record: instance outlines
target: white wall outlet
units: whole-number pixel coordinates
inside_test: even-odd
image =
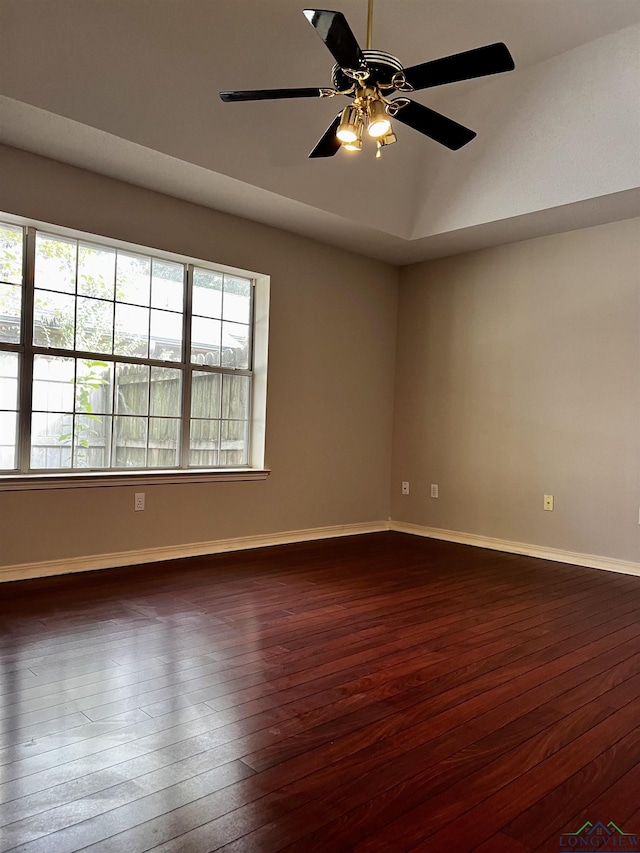
[[[407,481],[402,481],[402,495],[409,495],[409,482]]]
[[[554,495],[544,495],[543,507],[545,511],[554,511]]]
[[[431,498],[436,498],[436,500],[439,496],[438,484],[431,484],[431,489],[430,494]]]
[[[145,493],[135,493],[134,498],[134,511],[145,511]]]

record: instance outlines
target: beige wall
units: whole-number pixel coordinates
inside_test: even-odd
[[[353,523],[385,521],[388,513],[398,272],[395,268],[308,240],[5,147],[0,147],[0,210],[271,275],[271,298],[266,463],[274,473],[264,482],[145,486],[147,511],[133,513],[134,486],[57,491],[0,492],[0,566]]]
[[[393,520],[637,562],[640,558],[640,342],[639,221],[626,221],[397,269],[274,229],[193,205],[0,145],[0,210],[261,272],[271,276],[271,302],[266,464],[274,471],[265,482],[146,486],[147,511],[132,512],[134,486],[57,491],[0,492],[0,566],[170,546],[328,526]],[[542,493],[555,494],[555,512],[542,511]],[[432,481],[441,487],[438,501],[428,498]],[[410,480],[411,495],[400,496],[400,481]],[[393,442],[394,358],[397,362]]]
[[[640,290],[640,220],[631,220],[414,265],[402,270],[399,307],[392,491],[392,519],[420,525],[638,562],[640,558]],[[543,493],[555,495],[555,511],[542,510]],[[440,496],[436,501],[429,496],[430,483],[439,484]],[[402,480],[410,481],[410,496],[400,496]]]

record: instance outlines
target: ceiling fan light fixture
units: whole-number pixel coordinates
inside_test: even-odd
[[[336,134],[339,141],[344,144],[356,143],[361,140],[363,129],[363,119],[359,108],[354,105],[349,105],[343,110],[339,125]]]
[[[496,42],[405,68],[396,57],[384,51],[372,49],[373,0],[368,0],[366,49],[362,50],[342,12],[322,9],[305,9],[304,14],[335,60],[331,74],[332,88],[305,87],[227,91],[219,92],[223,102],[343,96],[352,99],[352,103],[338,113],[309,154],[309,159],[333,157],[342,146],[352,151],[361,149],[364,132],[375,141],[378,157],[383,147],[396,141],[391,124],[392,118],[453,151],[459,150],[476,136],[475,132],[442,114],[406,97],[389,98],[395,93],[411,92],[511,71],[516,67],[513,58],[504,42]]]
[[[391,131],[391,123],[384,104],[381,100],[371,100],[368,106],[368,114],[369,118],[367,128],[367,132],[370,137],[377,139],[384,137]]]

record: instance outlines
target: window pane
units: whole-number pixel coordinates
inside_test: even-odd
[[[15,469],[17,465],[16,455],[17,439],[17,412],[0,411],[0,469]]]
[[[76,369],[75,396],[75,409],[77,413],[94,414],[108,414],[112,412],[113,389],[113,364],[89,359],[78,359]]]
[[[219,465],[243,465],[247,463],[247,421],[222,421],[220,428],[220,446]]]
[[[149,402],[149,369],[148,365],[130,364],[116,364],[116,378],[115,401],[116,413],[122,415],[147,415]]]
[[[21,286],[14,284],[8,284],[0,283],[0,342],[16,343],[20,342],[20,332],[22,289]]]
[[[35,290],[34,320],[34,342],[36,346],[64,349],[72,349],[74,345],[75,321],[75,298],[66,294]]]
[[[31,437],[31,467],[44,469],[71,468],[72,415],[49,412],[40,413],[34,412],[32,416]]]
[[[111,426],[112,422],[111,416],[89,414],[87,415],[76,415],[74,419],[74,443],[73,462],[74,468],[97,469],[110,467]]]
[[[136,415],[147,415],[149,400],[149,369],[148,365],[126,364],[117,364],[116,369],[115,408],[117,414]]]
[[[150,354],[152,358],[167,361],[179,361],[182,357],[182,345],[183,315],[177,313],[151,309],[150,327],[151,350]]]
[[[76,349],[102,353],[111,353],[113,349],[113,303],[94,298],[77,297],[77,324]]]
[[[193,279],[192,314],[212,318],[222,318],[222,297],[223,275],[208,270],[195,269]]]
[[[190,429],[190,465],[206,467],[215,467],[218,463],[218,455],[220,422],[216,420],[191,420]]]
[[[116,300],[146,306],[150,305],[150,283],[151,263],[149,258],[122,252],[117,253]]]
[[[147,463],[148,467],[175,467],[179,462],[180,421],[176,419],[162,418],[149,418],[149,441]]]
[[[184,266],[182,264],[154,259],[152,269],[152,279],[151,302],[152,307],[174,311],[183,312]]]
[[[0,224],[0,281],[21,285],[23,273],[23,228],[6,224]]]
[[[103,248],[89,244],[80,243],[78,250],[78,294],[114,300],[116,249]]]
[[[149,309],[116,303],[115,314],[114,352],[119,355],[132,355],[142,357],[148,357],[149,313]]]
[[[11,410],[16,411],[18,407],[18,353],[0,352],[0,410]]]
[[[248,279],[224,275],[223,319],[243,323],[249,323],[250,319],[251,301],[251,281]]]
[[[223,322],[222,327],[222,363],[224,366],[233,367],[241,369],[248,369],[249,365],[249,326],[237,323]]]
[[[191,417],[196,418],[219,418],[221,413],[221,375],[213,373],[194,371],[192,375],[191,402]]]
[[[69,293],[75,293],[77,253],[77,241],[60,237],[49,236],[38,232],[36,236],[35,287]]]
[[[170,417],[180,417],[182,402],[182,371],[178,369],[151,367],[151,383],[150,414],[155,416]]]
[[[212,366],[220,364],[220,352],[221,324],[220,320],[215,320],[192,317],[192,333],[191,362],[199,364],[207,364]]]
[[[236,376],[225,374],[223,378],[222,409],[222,417],[232,419],[247,419],[249,411],[250,378],[246,376]]]
[[[75,361],[71,358],[58,357],[36,354],[34,358],[33,373],[33,388],[32,407],[34,411],[47,412],[72,412],[74,408],[74,391]]]
[[[143,417],[127,417],[119,416],[114,418],[114,454],[113,467],[122,468],[142,468],[146,466],[147,427],[148,423],[147,419]]]

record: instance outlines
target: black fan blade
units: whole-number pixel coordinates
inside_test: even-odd
[[[508,49],[504,43],[496,43],[431,61],[404,69],[404,75],[412,87],[417,90],[479,77],[510,71],[514,69],[515,65]]]
[[[336,135],[336,132],[340,123],[342,112],[341,110],[315,146],[308,156],[310,158],[321,158],[334,156],[340,148],[341,144]]]
[[[364,56],[352,31],[346,19],[342,13],[337,11],[305,9],[304,14],[315,29],[341,68],[355,70],[366,67]]]
[[[287,89],[253,90],[225,91],[219,93],[221,99],[225,102],[235,102],[261,100],[282,99],[300,98],[321,97],[323,90],[319,88],[289,88]]]
[[[458,150],[469,142],[476,136],[475,132],[417,102],[410,101],[407,105],[399,109],[394,118],[452,150]]]

